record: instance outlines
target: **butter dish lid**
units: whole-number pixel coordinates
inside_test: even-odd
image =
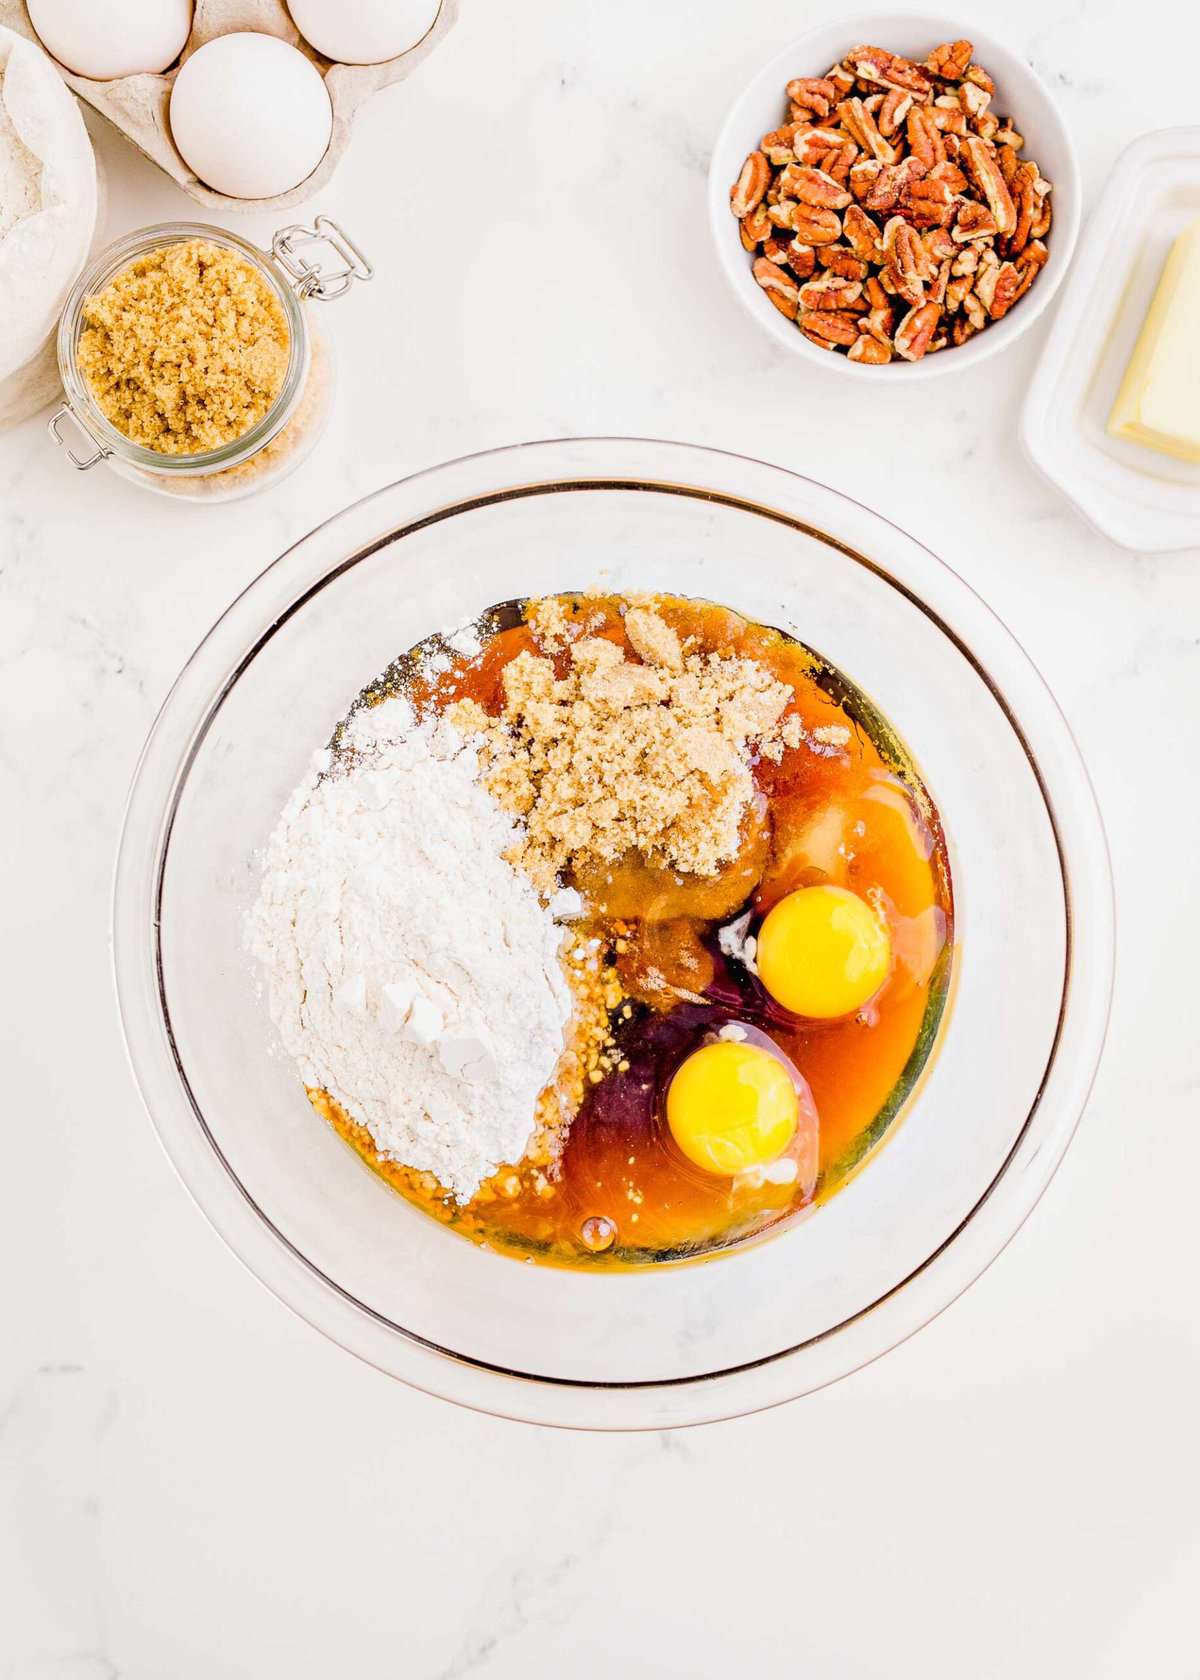
[[[1200,545],[1200,464],[1173,458],[1139,444],[1108,436],[1107,421],[1175,239],[1200,216],[1200,126],[1153,131],[1130,145],[1119,160],[1087,226],[1025,404],[1020,435],[1031,461],[1101,533],[1124,547],[1144,552],[1166,552]]]

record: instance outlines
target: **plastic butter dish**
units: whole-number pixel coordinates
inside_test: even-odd
[[[1177,459],[1138,443],[1110,436],[1105,427],[1152,303],[1171,247],[1179,234],[1200,216],[1200,126],[1151,132],[1127,148],[1115,168],[1083,238],[1025,406],[1021,438],[1032,461],[1104,535],[1129,548],[1156,553],[1200,545],[1200,463]]]

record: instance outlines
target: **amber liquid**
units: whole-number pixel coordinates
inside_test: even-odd
[[[408,1199],[478,1243],[524,1259],[569,1266],[632,1266],[694,1257],[758,1235],[835,1191],[878,1144],[909,1094],[932,1047],[948,990],[952,927],[951,883],[941,822],[906,753],[866,698],[802,644],[713,604],[661,596],[655,610],[702,651],[751,657],[791,687],[809,740],[754,768],[760,799],[744,826],[741,852],[714,880],[684,877],[631,856],[573,884],[584,894],[593,928],[607,941],[627,999],[612,1023],[617,1052],[630,1064],[588,1092],[559,1158],[501,1170],[465,1208],[447,1201],[433,1182],[376,1156],[369,1135],[318,1091],[313,1102],[373,1168]],[[673,1067],[715,1027],[750,1019],[788,1055],[810,1085],[819,1113],[819,1174],[815,1190],[719,1180],[694,1168],[675,1150],[661,1116],[661,1096]],[[895,959],[886,984],[859,1015],[817,1024],[789,1017],[716,948],[715,930],[746,907],[761,915],[789,890],[823,882],[840,884],[874,900],[888,921]],[[403,660],[363,697],[370,704],[403,685],[419,706],[438,710],[465,696],[499,713],[503,667],[522,650],[541,652],[515,606],[495,609],[481,655],[431,679]],[[618,600],[562,598],[591,620],[588,634],[607,636],[635,657],[624,635]],[[599,1219],[616,1231],[601,1253],[584,1240]],[[849,745],[819,745],[818,732],[832,725],[850,729]]]

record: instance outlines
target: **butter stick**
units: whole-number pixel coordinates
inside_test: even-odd
[[[1187,228],[1174,242],[1106,427],[1111,436],[1130,440],[1183,460],[1200,462],[1200,224],[1199,220]]]

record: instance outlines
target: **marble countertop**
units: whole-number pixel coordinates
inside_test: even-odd
[[[836,1679],[1195,1675],[1194,1596],[1200,1557],[1197,1063],[1192,958],[1200,944],[1194,838],[1200,825],[1200,552],[1143,558],[1096,537],[1021,456],[1017,417],[1048,323],[999,360],[925,386],[882,389],[870,412],[849,382],[779,357],[730,295],[710,256],[703,198],[708,149],[724,108],[761,59],[823,14],[779,0],[646,6],[642,0],[463,0],[459,26],[418,74],[363,109],[349,154],[319,202],[368,246],[381,278],[328,317],[340,361],[339,411],[303,473],[254,501],[202,509],[147,496],[107,472],[72,473],[37,420],[0,437],[0,753],[6,1149],[0,1184],[0,1676],[5,1680],[399,1679],[807,1674]],[[178,668],[228,600],[286,545],[355,497],[445,457],[522,439],[592,432],[682,437],[790,465],[866,500],[947,558],[1005,619],[1043,671],[1078,735],[1107,820],[1116,879],[1121,954],[1109,1045],[1089,1112],[1047,1196],[1012,1245],[964,1298],[909,1343],[833,1389],[759,1417],[668,1436],[599,1437],[543,1431],[466,1413],[393,1383],[322,1340],[252,1281],[195,1210],[153,1138],[123,1057],[108,971],[109,878],[126,789],[142,740]],[[964,0],[959,16],[1005,36],[1047,78],[1078,141],[1089,206],[1125,142],[1188,113],[1161,103],[1161,52],[1178,68],[1200,53],[1200,11],[1147,0],[1132,36],[1126,8],[1068,0],[1011,0],[1002,24],[981,0]],[[188,212],[188,200],[98,121],[90,122],[110,178],[110,233]]]

